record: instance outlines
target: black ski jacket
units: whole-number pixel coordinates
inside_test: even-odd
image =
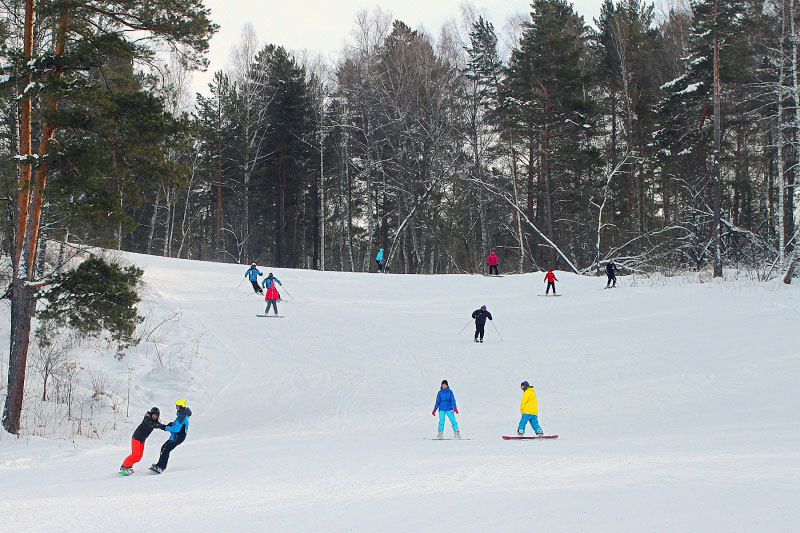
[[[472,313],[472,318],[475,319],[476,325],[485,325],[487,318],[492,321],[492,315],[488,310],[478,309]]]
[[[137,428],[133,434],[132,438],[142,442],[144,442],[150,435],[155,428],[164,429],[165,426],[156,420],[152,419],[149,413],[145,415],[145,416],[141,424]]]
[[[606,267],[606,270],[607,276],[611,277],[615,277],[615,273],[618,272],[616,265],[612,263],[608,263]]]

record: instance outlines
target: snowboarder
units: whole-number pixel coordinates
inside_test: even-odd
[[[552,268],[549,268],[547,273],[544,279],[547,283],[546,294],[549,294],[550,288],[552,287],[554,296],[556,293],[555,282],[558,281],[554,273]]]
[[[495,275],[499,275],[498,270],[498,265],[499,261],[498,257],[495,252],[495,250],[492,250],[487,259],[487,264],[489,267],[489,275],[491,276],[493,271]]]
[[[263,275],[257,268],[256,263],[252,263],[251,268],[245,273],[245,277],[249,277],[248,278],[252,285],[255,293],[259,294],[263,294],[262,290],[258,283],[258,277]]]
[[[444,379],[441,383],[440,389],[437,394],[436,401],[431,415],[436,416],[436,411],[439,410],[439,421],[437,438],[442,440],[445,421],[445,417],[449,418],[454,434],[454,438],[460,439],[461,437],[457,422],[454,413],[458,414],[456,402],[453,392],[449,388],[448,381]]]
[[[475,329],[474,339],[476,343],[483,343],[483,341],[485,330],[485,325],[487,318],[492,321],[492,316],[484,304],[480,309],[474,311],[471,316],[475,321],[476,331]]]
[[[261,283],[267,290],[265,301],[268,303],[264,314],[267,315],[271,306],[274,308],[275,315],[278,315],[277,303],[281,298],[275,284],[282,285],[279,279],[274,277],[272,273],[269,273],[268,277]]]
[[[179,445],[185,440],[189,427],[188,419],[192,414],[185,399],[178,399],[175,404],[176,410],[176,420],[164,426],[165,430],[171,433],[170,437],[162,446],[159,461],[151,466],[150,470],[160,474],[166,469],[171,451]]]
[[[146,414],[143,420],[134,432],[131,439],[132,453],[125,459],[120,468],[120,474],[129,475],[134,473],[132,466],[140,461],[142,458],[144,447],[144,443],[154,429],[165,429],[165,427],[159,420],[160,412],[157,407],[152,407]]]
[[[609,288],[609,286],[614,287],[616,286],[616,274],[618,270],[612,258],[606,266],[606,272],[608,279],[606,288]]]
[[[384,265],[383,267],[384,248],[380,248],[379,251],[376,256],[376,262],[378,271],[381,272],[383,271]]]
[[[521,418],[518,428],[518,435],[523,437],[527,423],[530,423],[536,434],[540,436],[543,435],[543,431],[538,422],[538,400],[534,388],[530,385],[528,381],[524,381],[520,384],[523,394],[520,406]]]

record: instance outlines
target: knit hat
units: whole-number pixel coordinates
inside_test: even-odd
[[[521,386],[529,387],[530,385],[528,381],[523,381],[521,384]]]
[[[449,388],[449,384],[447,380],[446,379],[442,381],[441,385],[448,385]]]
[[[486,305],[482,305],[481,308],[481,309],[485,309],[487,308]]]

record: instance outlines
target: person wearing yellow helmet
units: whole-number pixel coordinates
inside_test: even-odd
[[[159,461],[151,466],[150,470],[159,474],[166,469],[171,451],[179,445],[185,440],[188,430],[189,425],[188,420],[192,413],[188,407],[186,400],[181,398],[175,402],[176,412],[176,419],[163,428],[170,433],[170,437],[162,446]]]

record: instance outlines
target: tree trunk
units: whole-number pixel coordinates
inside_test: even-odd
[[[518,211],[515,209],[514,214],[514,218],[517,230],[520,252],[519,250],[518,272],[522,274],[524,267],[524,240],[521,221]],[[512,164],[513,192],[513,200],[516,208],[519,209],[518,182],[517,159],[516,149],[512,146],[511,150]]]
[[[713,277],[722,277],[722,266],[720,244],[721,208],[720,159],[720,144],[721,140],[720,123],[720,82],[719,67],[720,49],[718,32],[716,28],[713,47],[713,74],[714,78],[713,95],[714,119],[713,117],[714,137],[713,174],[714,187],[713,192],[713,250],[714,256]],[[717,25],[718,7],[719,0],[716,0],[714,6],[714,24]]]

